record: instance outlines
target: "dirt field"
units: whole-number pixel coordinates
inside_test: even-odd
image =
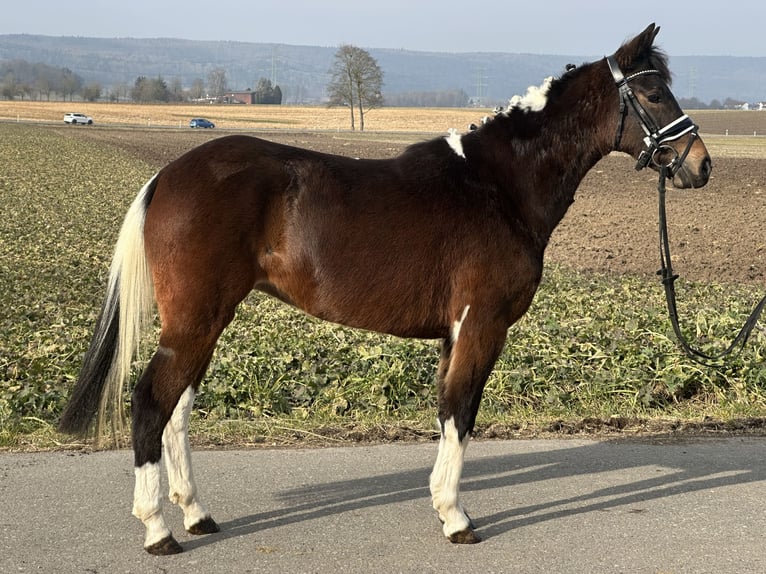
[[[705,188],[694,190],[668,189],[668,214],[675,269],[685,280],[747,283],[766,286],[766,139],[711,137],[708,142],[714,164],[713,176]],[[582,182],[574,204],[554,234],[547,255],[547,261],[565,263],[581,269],[653,276],[658,267],[657,206],[657,176],[649,170],[635,172],[632,158],[614,153],[600,162]],[[223,135],[221,130],[163,130],[160,138],[156,130],[119,128],[113,129],[60,126],[74,136],[97,140],[126,149],[158,168],[204,140]],[[375,158],[393,156],[418,137],[393,134],[372,134],[297,132],[258,132],[261,137],[285,143],[349,156]]]

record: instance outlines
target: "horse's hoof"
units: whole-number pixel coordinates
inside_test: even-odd
[[[187,531],[192,534],[197,535],[212,534],[220,531],[220,528],[216,522],[212,518],[208,516],[197,523],[188,528]]]
[[[455,544],[473,544],[481,542],[481,538],[477,535],[475,533],[472,528],[469,527],[461,531],[456,532],[452,534],[448,537],[450,541]]]
[[[468,521],[468,528],[471,529],[475,529],[476,527],[475,523],[473,521],[470,516],[466,513],[465,514]],[[440,523],[445,524],[445,520],[440,513],[438,516]]]
[[[145,548],[148,553],[161,556],[166,555],[171,555],[181,553],[183,550],[179,543],[175,540],[173,536],[171,535]]]

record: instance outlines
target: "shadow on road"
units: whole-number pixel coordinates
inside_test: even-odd
[[[605,441],[535,452],[511,453],[471,458],[469,449],[462,483],[463,501],[470,508],[477,498],[488,496],[502,505],[493,514],[471,514],[481,536],[486,539],[529,525],[573,515],[630,507],[628,512],[640,513],[642,504],[654,500],[766,479],[766,470],[759,455],[760,443],[752,442],[754,457],[729,455],[716,439],[705,439],[688,446],[675,442],[670,444]],[[189,549],[205,546],[223,538],[245,536],[267,529],[373,507],[420,499],[429,506],[428,478],[431,468],[426,466],[413,470],[378,474],[364,478],[321,483],[301,488],[278,491],[277,498],[284,506],[280,510],[252,514],[221,523],[221,534],[189,541],[184,545]],[[521,499],[528,488],[544,481],[554,485],[555,496],[536,502]]]

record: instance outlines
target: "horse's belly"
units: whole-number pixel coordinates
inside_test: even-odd
[[[418,282],[412,281],[406,286],[385,280],[385,274],[379,279],[362,276],[350,269],[328,275],[326,271],[307,264],[288,267],[273,261],[265,264],[267,279],[256,283],[255,288],[321,319],[347,326],[404,337],[427,338],[443,338],[449,333],[444,318],[445,314],[444,303],[435,301],[425,290],[414,287]]]

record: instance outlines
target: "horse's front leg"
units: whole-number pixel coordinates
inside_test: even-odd
[[[484,324],[473,309],[466,307],[460,319],[455,321],[450,337],[443,342],[438,377],[439,422],[441,429],[441,437],[438,454],[430,479],[430,487],[433,505],[443,524],[443,532],[452,543],[479,543],[480,539],[475,533],[473,523],[463,509],[459,499],[459,484],[462,473],[464,457],[470,435],[473,429],[484,385],[504,344],[506,332],[505,326]]]
[[[169,485],[169,499],[182,508],[184,515],[184,527],[189,533],[197,535],[219,532],[219,528],[197,496],[197,490],[193,475],[191,460],[191,452],[188,434],[189,418],[195,394],[190,385],[181,397],[173,413],[164,430],[163,437],[164,453]]]

